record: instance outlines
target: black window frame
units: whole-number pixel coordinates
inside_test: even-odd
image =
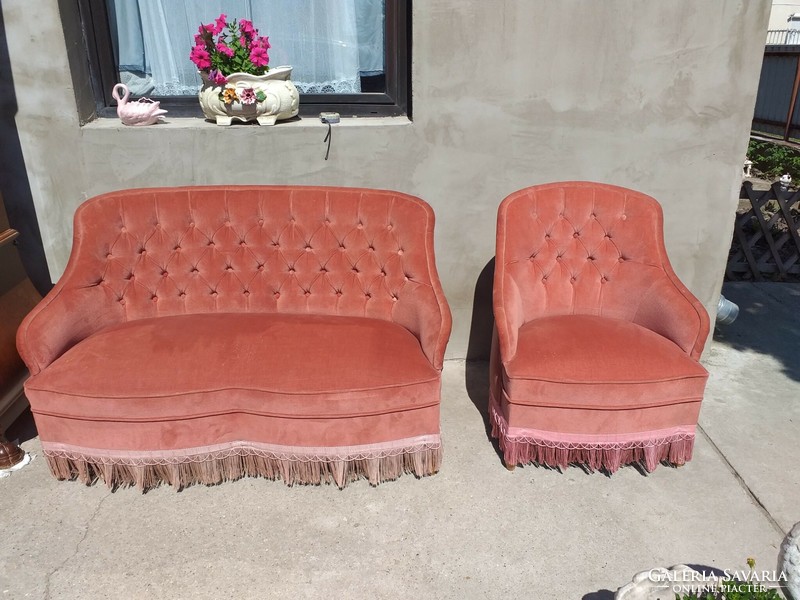
[[[300,117],[317,117],[320,112],[328,111],[337,112],[343,117],[411,116],[410,66],[411,62],[411,0],[385,0],[385,92],[370,92],[358,94],[300,94]],[[114,59],[110,23],[105,0],[77,0],[87,54],[90,79],[98,117],[116,117],[116,104],[111,97],[111,90],[120,79]],[[196,97],[151,96],[175,117],[203,117]]]

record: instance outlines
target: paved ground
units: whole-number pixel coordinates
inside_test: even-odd
[[[286,487],[280,482],[245,480],[212,488],[192,487],[178,494],[165,487],[143,495],[133,490],[116,491],[52,480],[42,459],[0,482],[0,599],[11,598],[510,598],[606,600],[637,571],[681,562],[727,568],[744,568],[746,557],[755,556],[759,567],[773,569],[782,535],[799,516],[800,475],[795,465],[800,455],[800,324],[800,286],[736,284],[724,292],[742,307],[742,317],[718,336],[705,361],[712,371],[693,462],[681,469],[660,468],[648,477],[629,467],[610,477],[573,468],[563,473],[530,467],[507,473],[485,431],[486,364],[449,361],[445,368],[442,422],[446,445],[444,468],[437,476],[420,480],[408,476],[373,489],[362,481],[342,491],[332,487]],[[31,453],[40,451],[35,436],[22,444]],[[27,438],[23,426],[10,433]]]

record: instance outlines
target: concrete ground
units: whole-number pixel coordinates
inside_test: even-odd
[[[747,557],[755,557],[758,568],[774,569],[780,541],[793,522],[800,520],[800,474],[795,467],[800,456],[800,286],[791,284],[731,284],[723,292],[743,309],[739,321],[717,333],[704,361],[711,372],[693,461],[680,470],[661,467],[647,477],[628,467],[611,477],[572,468],[563,473],[532,467],[506,472],[485,430],[487,364],[449,361],[444,372],[442,423],[446,446],[444,466],[438,475],[420,480],[408,476],[373,489],[363,480],[341,491],[332,486],[288,488],[279,482],[244,480],[210,488],[195,486],[178,493],[163,487],[144,495],[130,488],[111,493],[106,488],[52,480],[42,458],[0,482],[0,598],[412,598],[515,598],[605,600],[635,573],[655,566],[685,563],[744,570]],[[34,436],[22,445],[35,456],[41,449]],[[9,434],[29,438],[23,422]]]

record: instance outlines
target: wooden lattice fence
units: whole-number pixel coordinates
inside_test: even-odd
[[[800,191],[782,191],[779,183],[774,183],[770,189],[765,191],[754,191],[750,182],[745,182],[741,187],[740,199],[749,199],[750,209],[737,211],[733,240],[726,271],[726,280],[755,280],[800,281]]]

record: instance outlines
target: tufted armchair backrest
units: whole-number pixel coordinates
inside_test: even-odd
[[[51,295],[71,304],[90,305],[103,314],[102,325],[152,317],[195,313],[228,312],[302,313],[359,316],[394,321],[417,335],[428,358],[440,366],[450,327],[450,317],[435,268],[433,249],[434,212],[418,198],[395,192],[347,188],[275,186],[227,187],[146,188],[114,192],[87,200],[75,213],[73,250],[66,272]]]
[[[619,187],[588,182],[566,182],[525,188],[507,197],[499,207],[498,222],[495,289],[495,306],[519,325],[539,317],[566,314],[589,314],[621,319],[640,323],[672,339],[688,352],[698,355],[702,347],[698,332],[708,318],[702,306],[674,275],[664,246],[662,210],[657,201],[642,193]],[[667,314],[672,301],[683,306],[691,306],[684,324],[678,325]]]

